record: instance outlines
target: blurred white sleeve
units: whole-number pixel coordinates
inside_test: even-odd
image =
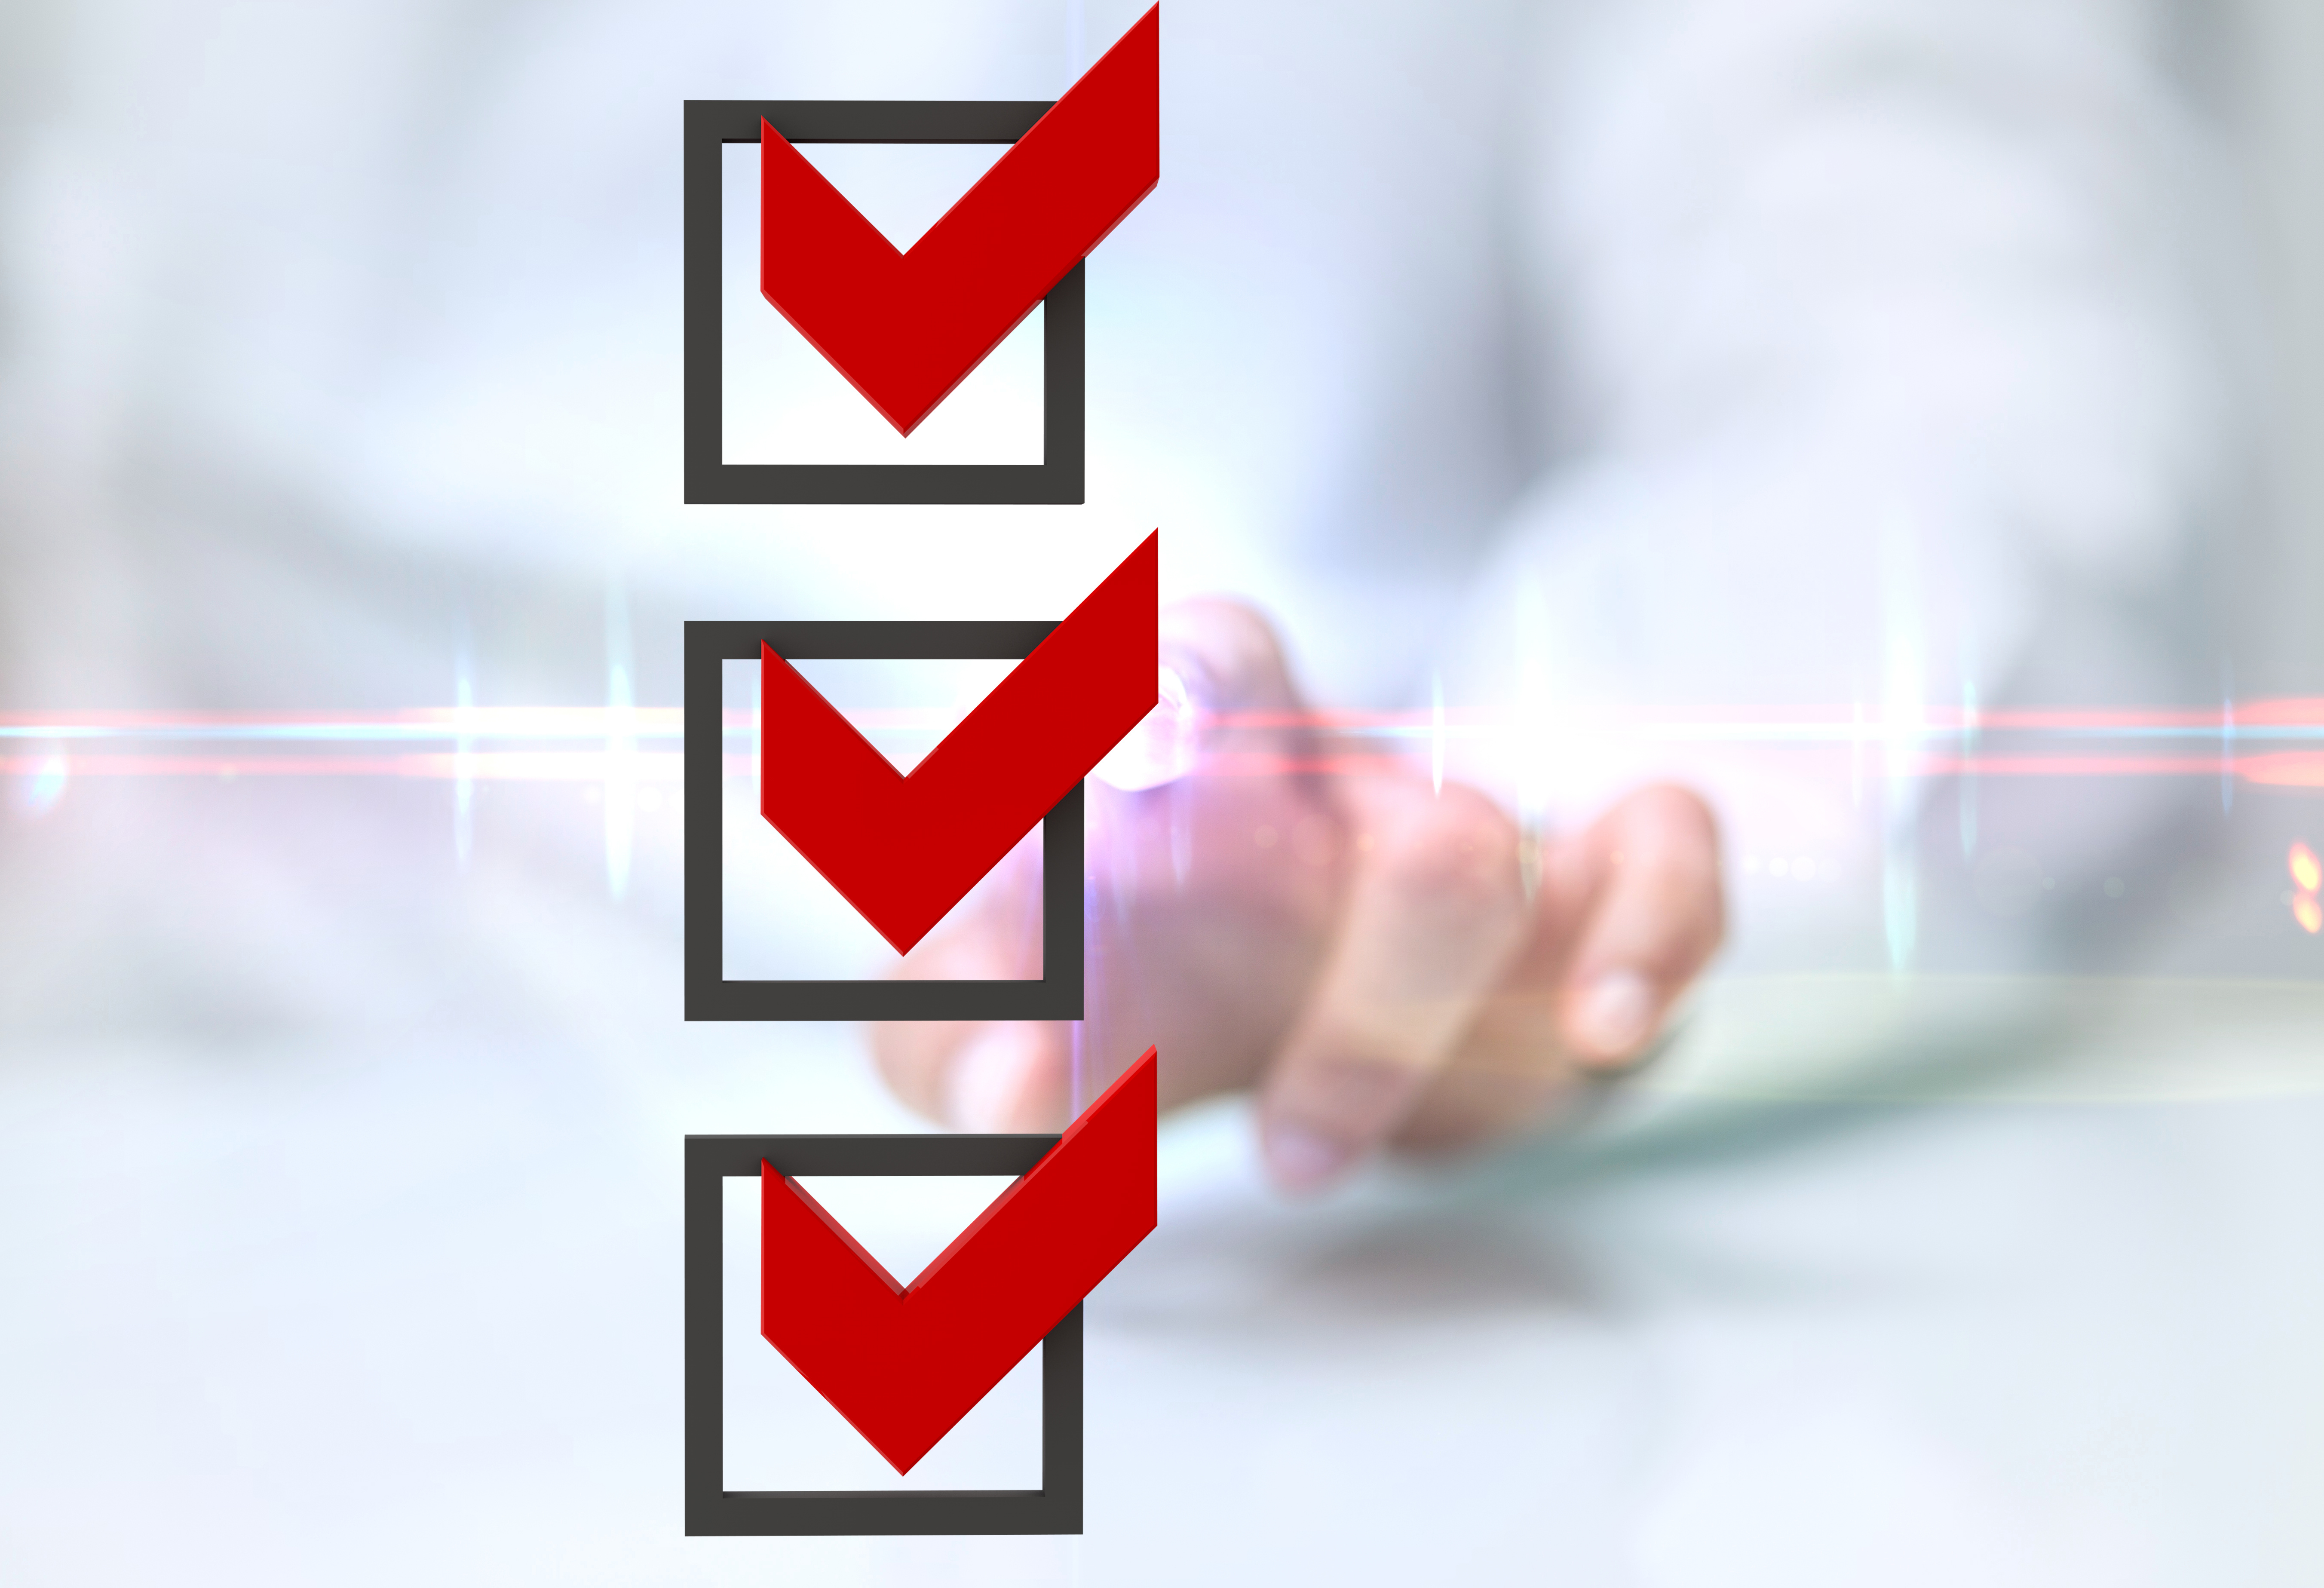
[[[2203,131],[2167,72],[2168,38],[2149,6],[2098,0],[2036,6],[1937,0],[1680,0],[1604,12],[1554,50],[1523,177],[1525,245],[1552,466],[1508,525],[1445,673],[1455,719],[1517,726],[1455,743],[1454,762],[1551,822],[1574,819],[1641,777],[1681,776],[1714,798],[1737,856],[1800,858],[1840,879],[1870,879],[1928,801],[1905,746],[1924,719],[2012,700],[2061,706],[2215,699],[2194,543],[2234,500],[2236,422],[2218,300],[2236,263]],[[2052,845],[2042,863],[2070,868],[2147,826],[2138,811],[2096,820],[2080,795],[2052,822],[2016,789],[2000,797],[2015,840]],[[1846,743],[1753,743],[1737,724],[1861,720]]]

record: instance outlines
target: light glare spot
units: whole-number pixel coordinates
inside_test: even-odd
[[[54,752],[42,758],[35,768],[18,786],[15,802],[18,811],[26,817],[36,818],[46,815],[60,802],[69,780],[69,759],[60,752]]]
[[[1099,780],[1125,792],[1139,792],[1176,781],[1194,771],[1199,754],[1199,708],[1176,669],[1165,666],[1158,670],[1157,706],[1102,759],[1092,773]]]

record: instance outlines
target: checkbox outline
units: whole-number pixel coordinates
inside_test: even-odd
[[[723,232],[723,145],[760,143],[761,118],[793,143],[1015,143],[1052,106],[1053,101],[829,101],[687,99],[684,115],[684,500],[689,504],[1078,505],[1085,502],[1085,261],[1077,261],[1043,300],[1043,461],[1038,465],[914,464],[727,464],[724,459]]]
[[[1083,1531],[1084,1445],[1083,1304],[1078,1303],[1042,1341],[1042,1487],[1037,1490],[732,1491],[724,1485],[724,1181],[761,1178],[762,1162],[788,1176],[1022,1176],[1060,1140],[1056,1135],[879,1135],[772,1136],[687,1135],[685,1158],[684,1371],[686,1532],[689,1536],[1077,1534]]]
[[[687,620],[684,625],[684,946],[685,1018],[689,1020],[1074,1020],[1084,1017],[1084,784],[1076,784],[1042,819],[1042,974],[1037,979],[728,979],[724,965],[724,746],[723,661],[758,661],[762,643],[788,660],[1022,660],[1057,625],[1049,622]]]

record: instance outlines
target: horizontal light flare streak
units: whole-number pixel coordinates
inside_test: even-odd
[[[327,743],[453,742],[460,739],[542,740],[604,739],[613,732],[613,714],[605,707],[470,707],[366,713],[98,713],[0,715],[0,740],[80,741],[124,740]],[[683,738],[683,712],[679,707],[636,708],[634,736],[667,739]]]
[[[2273,754],[2223,756],[1984,755],[1972,757],[1925,757],[1916,774],[1927,776],[2061,777],[2093,776],[2124,777],[2218,776],[2225,771],[2253,783],[2269,786],[2324,786],[2324,754]]]
[[[479,707],[370,714],[135,713],[0,714],[0,741],[97,742],[145,739],[163,742],[422,743],[471,740],[558,741],[604,740],[619,735],[639,740],[683,740],[682,707],[630,707],[626,723],[617,724],[608,707]],[[958,716],[930,708],[846,710],[847,719],[863,731],[946,732]],[[756,714],[747,711],[722,712],[721,729],[728,736],[756,733]]]
[[[72,756],[67,765],[74,778],[373,778],[519,782],[602,782],[617,772],[645,783],[675,784],[683,781],[683,753],[670,750],[609,753],[602,750],[428,752],[384,755],[167,755],[121,752]],[[1925,757],[1903,764],[1903,774],[1914,777],[2216,777],[2224,770],[2256,786],[2324,789],[2324,753],[2222,757],[2051,756]],[[1392,771],[1406,759],[1392,751],[1301,756],[1262,752],[1210,752],[1204,757],[1194,775],[1224,777],[1371,776]],[[34,777],[56,772],[57,756],[0,755],[0,776]],[[721,756],[726,777],[754,776],[752,756],[729,752]]]
[[[604,706],[474,706],[355,711],[85,710],[0,713],[0,737],[60,737],[170,734],[274,737],[603,737],[616,727],[614,708]],[[2224,733],[2218,710],[2074,709],[1965,711],[1932,706],[1915,715],[1914,732],[1955,736],[1966,729],[2117,734],[2150,732],[2216,738]],[[1878,718],[1861,718],[1848,706],[1746,706],[1621,711],[1577,710],[1562,720],[1639,731],[1711,734],[1822,732],[1849,735],[1882,726]],[[1203,715],[1205,725],[1240,729],[1296,728],[1328,732],[1429,733],[1438,717],[1434,706],[1394,711],[1209,712]],[[2324,737],[2324,697],[2237,702],[2232,733],[2237,737],[2263,728]],[[842,708],[852,722],[873,728],[931,729],[956,720],[959,714],[930,707]],[[623,707],[640,733],[675,737],[683,734],[682,706]],[[1512,725],[1489,715],[1446,706],[1443,716],[1449,730],[1489,731]],[[728,732],[754,727],[756,712],[730,706],[720,713]]]
[[[1929,778],[1971,775],[1982,777],[2217,777],[2225,770],[2254,784],[2281,787],[2324,787],[2324,754],[2262,754],[2223,758],[2217,756],[2187,757],[2080,755],[2035,755],[1925,756],[1899,764],[1898,773],[1908,778]],[[1197,774],[1231,777],[1376,775],[1399,765],[1403,757],[1383,752],[1311,755],[1292,755],[1257,752],[1213,752],[1204,755]],[[1885,766],[1870,775],[1889,775]]]
[[[1972,728],[1979,734],[2038,734],[2079,738],[2170,739],[2218,742],[2223,736],[2218,716],[2183,721],[2133,720],[2134,714],[1982,713],[1972,723],[1963,715],[1931,711],[1903,724],[1838,714],[1658,717],[1576,712],[1545,725],[1563,736],[1674,742],[1851,743],[1898,740],[1957,740]],[[1508,721],[1448,712],[1440,725],[1430,713],[1242,713],[1205,715],[1204,726],[1242,731],[1296,731],[1325,735],[1426,741],[1437,737],[1471,741],[1495,738],[1522,731]],[[2237,716],[2234,740],[2324,741],[2324,718],[2255,721]]]
[[[1207,714],[1205,725],[1219,730],[1300,730],[1318,739],[1301,767],[1326,771],[1351,752],[1359,769],[1385,754],[1437,751],[1448,742],[1487,742],[1547,732],[1572,744],[1614,742],[1858,748],[1869,743],[1932,747],[1900,768],[1915,776],[2234,776],[2268,786],[2324,787],[2324,698],[2239,702],[2231,739],[2216,714],[2181,711],[1979,711],[1975,721],[1982,753],[1967,759],[1943,752],[1961,737],[1967,714],[1932,708],[1908,723],[1885,723],[1836,708],[1693,707],[1668,715],[1577,712],[1530,728],[1473,713],[1328,711]],[[0,751],[12,742],[48,752],[33,762],[0,755],[0,767],[15,773],[44,770],[57,751],[70,747],[71,771],[83,775],[321,775],[443,776],[420,758],[135,755],[131,745],[211,744],[442,747],[466,754],[478,777],[558,781],[593,774],[524,771],[508,746],[626,743],[674,748],[685,736],[682,706],[635,707],[616,715],[607,706],[469,706],[358,712],[105,712],[0,714]],[[2056,740],[2178,741],[2219,746],[2202,755],[2011,752],[2014,734]],[[847,711],[847,718],[865,733],[941,734],[958,720],[955,714],[921,707]],[[721,735],[730,745],[756,737],[756,712],[727,708],[720,713]],[[1234,751],[1213,752],[1207,770],[1225,775],[1250,775]]]
[[[246,778],[373,778],[453,780],[465,776],[476,781],[604,782],[619,767],[640,782],[678,784],[683,780],[683,755],[674,750],[612,754],[603,752],[420,752],[379,756],[222,756],[113,753],[73,757],[69,769],[74,778],[135,777],[235,780]],[[0,756],[0,775],[32,775],[53,764],[49,757]],[[746,758],[728,756],[729,772],[747,771]]]

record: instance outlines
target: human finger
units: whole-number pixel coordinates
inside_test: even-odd
[[[1602,876],[1602,865],[1578,834],[1543,842],[1537,849],[1526,941],[1390,1140],[1397,1148],[1424,1152],[1462,1149],[1536,1125],[1572,1090],[1576,1066],[1559,1033],[1561,988]]]
[[[1697,974],[1718,939],[1720,904],[1715,830],[1702,803],[1676,790],[1657,789],[1623,802],[1588,829],[1543,843],[1539,854],[1529,941],[1393,1139],[1398,1148],[1427,1152],[1463,1149],[1535,1127],[1574,1094],[1577,1079],[1619,1059],[1571,1042],[1563,1029],[1568,1011],[1629,957],[1633,974],[1643,965],[1649,988],[1646,1041],[1681,989]],[[1632,956],[1609,952],[1628,931],[1624,918],[1644,917],[1648,952]],[[1652,904],[1655,876],[1674,872],[1679,905]],[[1617,1044],[1612,1052],[1628,1057],[1642,1048]]]
[[[867,1033],[875,1066],[900,1102],[927,1116],[964,1131],[1000,1132],[1052,1128],[1062,1120],[1070,1042],[1035,1021],[899,1020],[874,1022]],[[1039,970],[1038,868],[1027,846],[1021,845],[975,889],[959,909],[903,959],[897,974],[900,980],[1001,981],[1022,978]]]
[[[1638,1057],[1659,1029],[1672,1004],[1696,977],[1724,938],[1725,911],[1717,824],[1707,804],[1691,790],[1656,785],[1624,798],[1580,836],[1575,862],[1587,877],[1585,908],[1563,978],[1556,1029],[1578,1064],[1595,1068],[1616,1068]]]
[[[1064,1122],[1070,1082],[1070,1042],[1064,1028],[1036,1021],[893,1021],[875,1027],[872,1042],[876,1063],[890,1087],[908,1106],[956,1130],[983,1134],[1056,1130]]]
[[[1252,776],[1252,770],[1297,765],[1297,697],[1271,625],[1257,611],[1234,601],[1197,599],[1165,608],[1159,631],[1164,702],[1099,769],[1087,809],[1090,873],[1100,900],[1089,984],[1086,1063],[1103,1069],[1102,1035],[1155,1042],[1155,1019],[1184,1016],[1185,999],[1147,997],[1145,969],[1181,937],[1194,945],[1177,956],[1211,965],[1202,1019],[1166,1018],[1165,1102],[1249,1081],[1257,1061],[1236,1062],[1235,1028],[1267,1026],[1238,977],[1265,976],[1302,957],[1285,949],[1286,916],[1328,916],[1304,873],[1270,891],[1252,867],[1230,865],[1222,877],[1188,879],[1186,863],[1199,854],[1207,871],[1247,828],[1301,836],[1317,827],[1280,771]],[[1069,1110],[1074,1033],[1058,1022],[891,1021],[872,1027],[872,1047],[882,1076],[908,1106],[964,1131],[1054,1129]],[[902,963],[903,978],[1000,980],[1039,974],[1041,917],[1038,867],[1021,852]],[[1172,787],[1201,753],[1215,750],[1246,760],[1232,777]],[[1277,1033],[1296,1004],[1287,999]]]
[[[1486,797],[1457,785],[1435,793],[1415,779],[1389,778],[1353,782],[1347,794],[1349,836],[1354,848],[1341,921],[1316,985],[1264,1080],[1260,1110],[1262,1142],[1271,1174],[1286,1190],[1317,1189],[1342,1174],[1393,1131],[1472,1020],[1480,999],[1499,982],[1526,938],[1526,914],[1512,824]]]

